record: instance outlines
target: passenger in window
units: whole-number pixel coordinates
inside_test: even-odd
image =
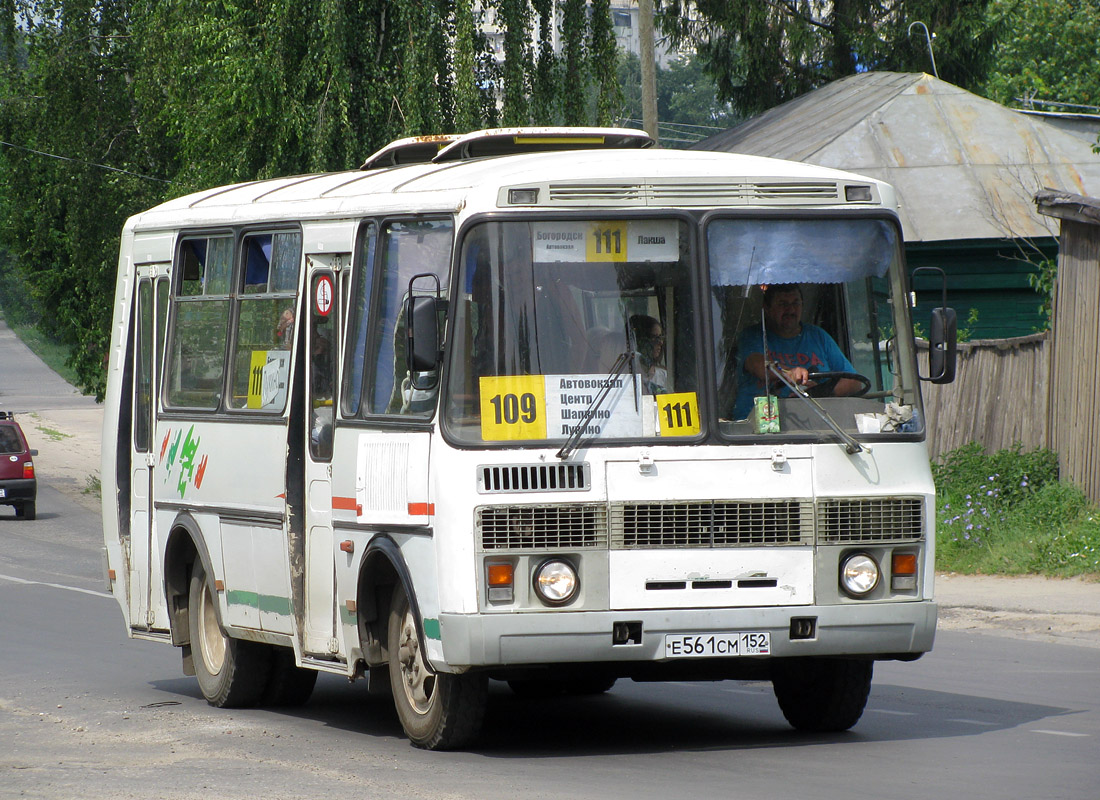
[[[774,284],[764,288],[763,311],[766,324],[767,357],[776,364],[790,383],[810,389],[817,385],[809,376],[818,372],[855,372],[854,368],[831,336],[821,328],[801,321],[803,302],[802,290],[799,284]],[[773,375],[766,376],[764,332],[759,324],[746,329],[740,339],[739,349],[743,362],[742,373],[733,415],[735,419],[743,419],[752,411],[754,398],[765,394],[765,380],[769,382],[773,394],[780,397],[790,396],[790,390]],[[847,396],[857,392],[863,387],[859,381],[848,378],[837,378],[829,389],[832,396]]]
[[[279,348],[288,350],[292,348],[294,327],[294,315],[293,310],[288,308],[283,311],[278,322],[275,334],[276,343]]]
[[[630,323],[641,367],[644,391],[649,394],[660,394],[669,390],[667,372],[664,366],[664,354],[665,336],[660,321],[651,316],[638,314],[631,316]]]

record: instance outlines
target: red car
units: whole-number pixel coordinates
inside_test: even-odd
[[[14,507],[17,517],[33,521],[36,516],[36,506],[37,484],[32,456],[37,455],[37,451],[29,449],[22,431],[11,412],[0,411],[0,505],[10,505]]]

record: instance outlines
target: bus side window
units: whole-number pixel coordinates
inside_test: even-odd
[[[229,407],[281,412],[286,403],[290,373],[290,350],[293,346],[294,316],[301,251],[300,231],[250,234],[244,237],[241,250],[242,264],[234,335],[232,391],[228,403]]]
[[[176,274],[172,295],[172,313],[171,340],[168,344],[168,365],[166,373],[166,404],[170,407],[216,409],[220,403],[224,383],[225,351],[230,305],[230,288],[233,259],[233,237],[227,236],[188,237],[181,241],[174,269]]]
[[[375,320],[371,327],[376,337],[373,347],[368,348],[372,361],[368,374],[368,406],[364,413],[426,417],[433,414],[438,387],[427,390],[413,389],[406,363],[405,345],[406,331],[403,311],[410,281],[416,274],[431,273],[438,277],[445,296],[453,239],[453,222],[448,219],[395,221],[386,224],[380,238],[382,279]]]

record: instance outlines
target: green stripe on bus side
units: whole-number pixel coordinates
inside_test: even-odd
[[[427,618],[429,619],[424,619],[423,624],[424,633],[427,638],[441,641],[441,628],[439,620],[434,618]]]
[[[262,595],[254,592],[235,590],[228,590],[226,594],[227,603],[231,605],[244,605],[252,607],[266,613],[272,613],[287,616],[291,615],[291,604],[289,598],[269,595]]]

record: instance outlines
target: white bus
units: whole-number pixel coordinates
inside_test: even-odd
[[[915,660],[934,645],[934,489],[928,462],[908,287],[894,190],[881,182],[809,165],[727,154],[659,150],[639,131],[518,129],[397,142],[355,171],[243,183],[184,196],[132,217],[123,230],[114,308],[103,448],[103,518],[108,576],[130,636],[173,644],[211,705],[227,707],[305,703],[319,671],[370,680],[371,690],[391,690],[401,724],[413,744],[432,749],[462,746],[475,738],[485,712],[488,679],[507,681],[515,692],[602,693],[617,680],[771,679],[783,715],[798,729],[841,730],[856,724],[866,703],[875,659]],[[762,291],[778,284],[786,291],[798,331],[832,340],[843,365],[807,350],[783,357]],[[954,375],[953,311],[937,308],[932,323],[932,380]],[[753,330],[765,347],[768,376],[750,391]]]

